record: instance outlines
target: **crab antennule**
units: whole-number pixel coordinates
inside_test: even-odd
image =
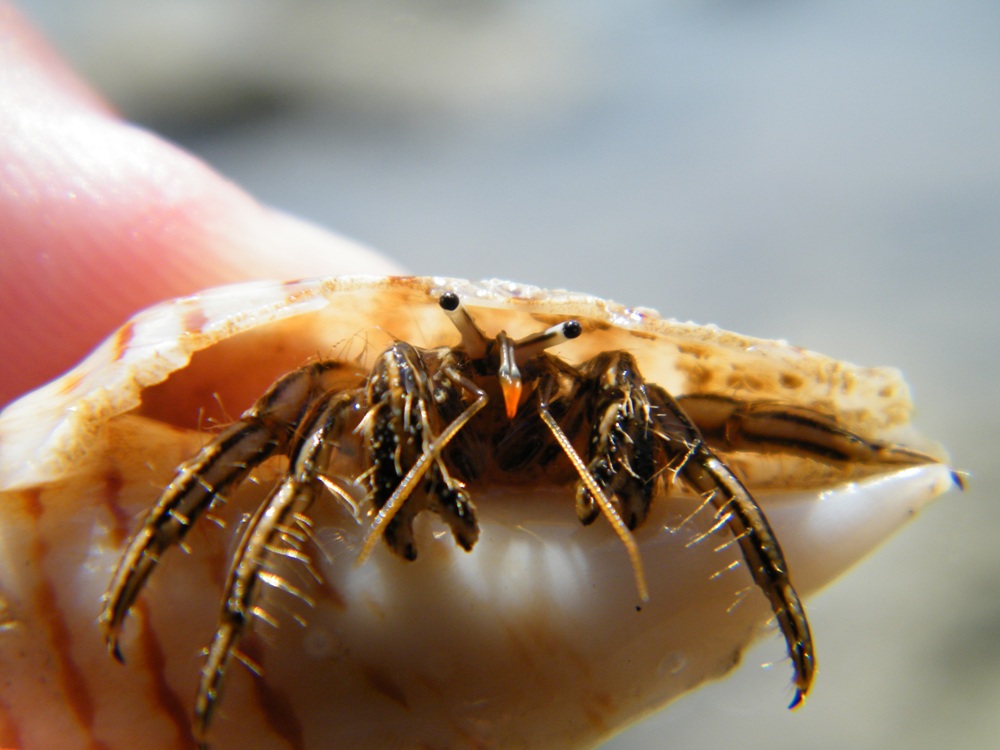
[[[598,485],[563,430],[559,426],[549,411],[547,405],[543,403],[539,411],[542,418],[577,472],[587,489],[595,499],[604,515],[625,547],[632,568],[639,597],[642,602],[649,602],[649,591],[639,550],[633,535],[615,508]]]
[[[516,414],[522,391],[522,381],[521,374],[518,368],[515,355],[515,344],[503,330],[495,337],[499,352],[500,364],[497,373],[504,399],[507,417],[512,420]]]
[[[439,299],[439,305],[462,335],[462,342],[467,354],[473,359],[478,359],[485,356],[490,339],[486,337],[470,315],[457,294],[453,292],[444,292]]]
[[[544,350],[561,344],[578,337],[582,331],[582,325],[576,320],[571,320],[552,326],[547,329],[525,337],[514,343],[514,348],[518,361],[523,362]]]

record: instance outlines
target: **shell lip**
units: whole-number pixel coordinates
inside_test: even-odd
[[[137,408],[145,390],[187,367],[193,355],[239,333],[325,311],[348,312],[360,321],[337,336],[356,336],[364,314],[370,314],[376,324],[392,334],[419,299],[434,300],[443,290],[457,291],[472,307],[545,317],[577,317],[592,321],[593,329],[619,331],[613,338],[614,344],[634,349],[662,339],[665,351],[676,351],[677,362],[690,362],[691,373],[697,373],[706,351],[717,350],[783,367],[811,367],[811,371],[835,373],[845,386],[866,377],[872,384],[866,392],[893,391],[891,410],[881,410],[881,418],[905,429],[911,408],[905,384],[893,368],[858,368],[776,342],[735,335],[716,328],[660,318],[653,310],[627,307],[588,295],[495,279],[476,282],[447,277],[386,277],[361,275],[280,282],[258,281],[214,288],[186,298],[165,302],[137,314],[66,375],[17,400],[0,413],[0,488],[27,487],[68,474],[99,438],[104,421]],[[403,328],[421,330],[440,325],[425,319]],[[856,413],[871,412],[861,396],[854,396]],[[591,333],[566,346],[586,347]],[[622,341],[623,332],[633,332],[634,340]],[[325,354],[318,344],[310,353]],[[361,303],[382,303],[366,309]],[[358,305],[360,310],[347,310],[346,305]]]

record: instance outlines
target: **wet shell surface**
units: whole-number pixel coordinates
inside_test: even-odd
[[[795,588],[804,596],[823,586],[869,552],[928,501],[955,484],[942,450],[913,431],[907,386],[894,369],[857,367],[779,342],[754,339],[581,295],[497,281],[354,277],[225,287],[159,305],[132,318],[73,371],[6,408],[0,418],[0,746],[23,748],[194,748],[191,713],[206,648],[216,630],[226,577],[239,536],[288,462],[272,458],[185,537],[184,550],[168,550],[133,606],[122,633],[123,667],[110,659],[99,622],[102,600],[129,537],[182,464],[281,376],[311,361],[334,358],[365,370],[396,340],[424,348],[459,346],[461,337],[437,304],[442,292],[456,292],[482,331],[523,337],[570,318],[581,322],[582,334],[552,351],[572,366],[617,349],[633,354],[646,380],[681,398],[702,395],[818,411],[854,436],[927,454],[929,460],[910,465],[824,461],[799,451],[735,451],[719,453],[765,511],[784,552]],[[370,508],[322,498],[309,509],[308,565],[292,556],[272,568],[254,611],[256,619],[227,675],[208,738],[213,748],[437,747],[586,748],[735,666],[750,643],[768,630],[772,609],[751,578],[738,548],[696,494],[675,486],[655,497],[649,517],[634,532],[650,592],[646,602],[637,597],[633,568],[610,524],[580,525],[575,513],[573,483],[469,486],[479,517],[480,535],[471,553],[460,549],[436,515],[417,518],[418,559],[405,562],[380,543],[362,565],[355,564],[371,520]],[[338,468],[338,482],[358,479]]]

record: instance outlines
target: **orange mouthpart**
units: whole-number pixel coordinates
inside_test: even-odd
[[[518,408],[522,391],[522,383],[520,378],[513,379],[501,378],[501,388],[505,404],[507,417],[512,420],[515,416]]]

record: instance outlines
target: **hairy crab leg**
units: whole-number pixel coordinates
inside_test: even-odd
[[[643,379],[633,356],[627,352],[619,350],[601,353],[580,367],[587,373],[585,389],[588,393],[590,430],[588,449],[588,469],[605,492],[616,499],[618,511],[629,530],[642,525],[648,515],[663,467],[657,465],[657,433],[651,417],[651,407]],[[576,500],[577,515],[584,524],[592,522],[597,512],[584,486],[578,484]]]
[[[488,396],[484,391],[452,368],[446,368],[445,372],[449,378],[476,395],[476,400],[457,417],[430,443],[404,477],[388,500],[376,515],[365,537],[361,550],[355,564],[360,565],[368,558],[385,529],[418,483],[431,466],[433,461],[439,460],[445,447],[488,402]]]
[[[796,691],[789,708],[797,707],[809,691],[815,672],[815,653],[809,626],[802,603],[790,580],[787,564],[779,543],[766,517],[751,494],[726,465],[707,447],[694,423],[681,405],[663,389],[657,386],[649,386],[652,402],[659,407],[657,417],[662,423],[668,419],[675,423],[668,426],[672,435],[678,423],[687,431],[688,455],[677,471],[684,481],[703,495],[715,508],[719,525],[728,525],[733,532],[754,581],[768,599],[786,642],[793,666]]]
[[[131,540],[115,571],[106,595],[104,609],[100,618],[108,648],[117,660],[123,660],[118,641],[124,619],[165,551],[182,540],[203,510],[211,505],[217,496],[236,484],[258,464],[272,454],[280,445],[279,439],[267,427],[242,421],[228,429],[192,459],[181,466],[176,476],[144,522],[142,528]]]
[[[288,476],[272,493],[256,512],[242,538],[225,585],[225,596],[219,618],[219,624],[209,649],[196,696],[194,729],[196,737],[203,741],[207,731],[229,661],[252,619],[261,581],[261,570],[275,554],[275,542],[288,527],[288,520],[306,512],[324,483],[319,479],[335,449],[337,435],[343,432],[345,418],[358,395],[353,392],[344,392],[329,398],[308,422],[299,445],[294,450],[293,464]]]
[[[706,438],[729,450],[765,450],[769,447],[779,447],[834,461],[892,465],[911,465],[936,461],[925,453],[895,445],[869,441],[844,428],[831,418],[812,409],[766,401],[744,401],[726,396],[700,394],[679,397],[677,401]]]
[[[181,542],[198,518],[229,489],[242,483],[253,469],[276,452],[284,449],[294,435],[296,426],[316,397],[325,387],[325,376],[343,365],[335,362],[316,362],[282,377],[239,419],[206,445],[198,454],[180,466],[174,478],[146,516],[141,528],[132,538],[115,571],[104,600],[104,607],[100,620],[109,649],[118,660],[122,660],[118,640],[124,618],[165,551]]]
[[[685,480],[708,494],[719,516],[727,518],[727,523],[733,531],[756,584],[767,596],[788,646],[793,665],[796,691],[789,708],[797,707],[809,691],[815,672],[815,653],[809,626],[802,603],[790,580],[787,565],[776,536],[762,511],[750,493],[725,465],[705,447],[681,468]]]

